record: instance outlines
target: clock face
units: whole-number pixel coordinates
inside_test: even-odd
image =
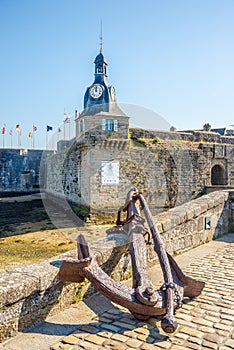
[[[103,92],[103,87],[99,84],[95,84],[91,87],[90,92],[91,98],[92,96],[95,100],[96,99],[100,98]]]

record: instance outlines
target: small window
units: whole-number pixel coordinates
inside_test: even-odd
[[[102,119],[102,130],[106,130],[106,119]]]
[[[103,70],[102,65],[99,64],[98,67],[98,73],[103,73]]]
[[[114,120],[114,131],[118,131],[118,120]]]
[[[118,131],[118,120],[106,119],[102,119],[102,130],[105,131]]]
[[[110,119],[106,120],[106,130],[108,131],[112,131],[112,120],[108,120]]]

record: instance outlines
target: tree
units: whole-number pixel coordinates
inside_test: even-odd
[[[211,129],[211,125],[208,123],[207,123],[203,125],[203,130],[206,131],[210,131]]]

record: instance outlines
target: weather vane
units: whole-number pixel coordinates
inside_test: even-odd
[[[100,26],[100,38],[99,36],[100,40],[100,53],[102,53],[103,40],[102,33],[102,21],[101,19]]]

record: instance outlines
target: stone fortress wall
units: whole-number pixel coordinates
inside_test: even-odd
[[[2,148],[0,151],[0,196],[15,195],[20,195],[24,193],[34,192],[39,191],[40,183],[40,165],[42,157],[43,156],[53,153],[52,151],[35,150],[13,149],[6,149]]]
[[[93,222],[100,223],[113,222],[113,215],[124,203],[126,194],[134,185],[142,191],[150,205],[151,210],[155,214],[182,204],[196,198],[205,193],[207,187],[213,187],[220,186],[226,188],[234,186],[234,165],[233,161],[234,151],[234,137],[221,137],[218,133],[202,132],[165,132],[137,129],[130,129],[131,139],[110,139],[106,140],[81,142],[73,145],[70,149],[64,150],[48,159],[47,166],[47,177],[45,186],[47,193],[51,196],[63,195],[69,200],[85,207],[90,211],[89,219]],[[119,167],[119,179],[117,184],[103,184],[102,162],[117,162]]]
[[[34,150],[0,149],[0,193],[6,195],[11,192],[17,194],[39,190],[39,173],[41,157],[47,153],[49,159],[42,173],[42,190],[46,188],[47,192],[56,196],[62,194],[70,200],[89,208],[92,207],[92,220],[97,220],[97,215],[102,222],[107,220],[117,208],[123,204],[126,191],[133,186],[137,186],[145,194],[153,209],[157,212],[183,203],[194,198],[203,193],[206,187],[218,185],[225,186],[234,186],[234,166],[233,162],[234,148],[234,138],[220,135],[213,132],[201,132],[197,131],[183,132],[169,132],[138,129],[130,129],[131,139],[109,139],[100,141],[88,140],[75,144],[55,154],[51,151]],[[119,161],[119,185],[106,186],[101,184],[101,161]],[[100,213],[100,207],[105,208],[104,212]],[[216,175],[212,173],[212,169],[216,169]]]
[[[26,153],[25,150],[15,149],[0,149],[0,192],[26,192],[35,190],[39,190],[39,170],[41,157],[43,151],[37,150],[28,150]]]
[[[18,333],[43,320],[49,315],[53,315],[66,308],[72,303],[77,302],[80,298],[89,296],[94,291],[89,283],[62,283],[58,278],[58,272],[63,260],[72,259],[77,259],[77,251],[71,251],[38,264],[33,264],[0,274],[0,342],[14,336]],[[223,235],[233,228],[234,216],[234,192],[225,190],[211,193],[188,203],[176,207],[158,215],[154,219],[157,224],[157,228],[165,243],[168,252],[175,255]],[[116,280],[123,280],[131,277],[131,261],[128,250],[127,235],[112,232],[113,233],[92,243],[91,248],[91,253],[100,252],[102,257],[102,264],[109,275]],[[157,260],[151,244],[147,253],[149,266],[155,264]]]

